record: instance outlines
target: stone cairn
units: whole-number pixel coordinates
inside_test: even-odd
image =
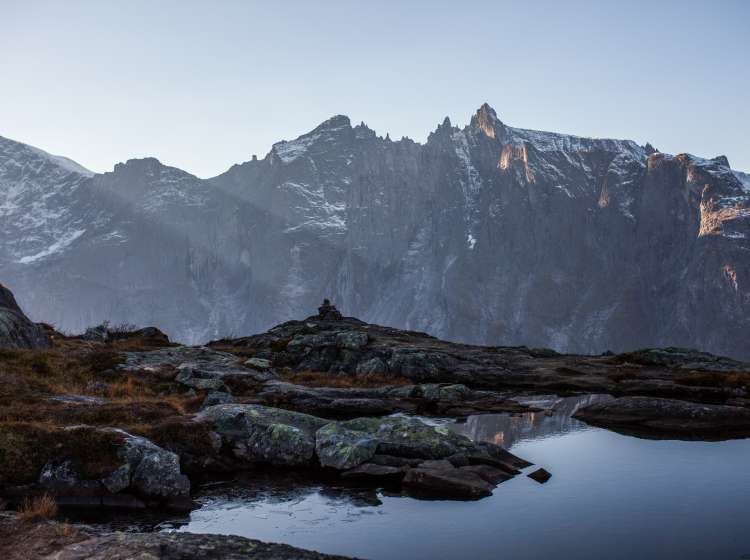
[[[335,305],[331,304],[330,299],[324,299],[323,303],[318,309],[318,315],[320,319],[325,320],[338,320],[342,319],[342,314],[338,310]]]

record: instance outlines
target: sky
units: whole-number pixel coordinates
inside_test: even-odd
[[[422,142],[445,116],[463,127],[481,104],[487,101],[507,125],[587,136],[629,138],[669,153],[687,152],[706,157],[725,154],[735,169],[750,171],[750,3],[743,0],[706,1],[541,1],[337,1],[231,2],[75,0],[0,0],[0,135],[64,155],[97,172],[110,171],[117,162],[149,155],[204,178],[217,175],[235,164],[266,154],[274,142],[299,136],[334,114],[343,114],[395,139],[405,135]]]

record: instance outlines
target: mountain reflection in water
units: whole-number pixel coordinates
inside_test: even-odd
[[[579,408],[607,396],[539,397],[522,401],[543,410],[515,415],[480,415],[457,423],[451,419],[427,419],[431,423],[448,426],[475,439],[497,442],[535,464],[552,472],[552,479],[543,486],[523,475],[501,483],[490,497],[474,502],[416,500],[393,493],[345,487],[340,481],[312,481],[300,473],[284,476],[250,474],[247,481],[205,488],[198,498],[204,505],[190,514],[190,520],[160,525],[160,529],[205,533],[235,534],[327,552],[377,560],[423,560],[469,558],[473,560],[563,558],[582,560],[614,560],[678,558],[685,560],[737,559],[750,556],[747,521],[750,517],[750,439],[715,442],[640,439],[589,426],[569,417]]]
[[[487,414],[468,417],[465,422],[455,423],[451,427],[457,432],[474,440],[494,443],[510,450],[518,442],[545,438],[579,430],[590,429],[586,424],[571,417],[577,410],[593,403],[613,399],[608,395],[594,395],[568,397],[546,396],[517,399],[523,403],[543,410],[539,412],[529,412],[510,415],[506,414]]]

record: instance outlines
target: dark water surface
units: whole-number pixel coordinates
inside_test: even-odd
[[[456,558],[467,559],[527,558],[626,559],[639,558],[719,559],[750,558],[750,439],[715,442],[656,441],[635,438],[588,426],[569,417],[577,407],[598,397],[537,399],[540,405],[552,409],[554,414],[491,415],[475,416],[454,428],[472,438],[495,442],[549,470],[554,476],[543,486],[522,475],[499,485],[492,496],[477,502],[422,501],[381,492],[331,487],[308,482],[251,482],[245,487],[228,491],[217,487],[202,496],[204,506],[191,514],[189,523],[173,528],[180,531],[235,534],[267,541],[282,542],[319,551],[375,559],[417,559]]]

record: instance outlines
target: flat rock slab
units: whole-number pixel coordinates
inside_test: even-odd
[[[476,500],[491,495],[494,485],[483,478],[475,472],[466,469],[471,467],[463,467],[461,468],[438,469],[422,468],[411,469],[407,472],[403,480],[404,487],[422,497],[433,497],[443,499]]]
[[[181,346],[167,348],[146,352],[127,352],[125,363],[120,367],[125,370],[134,371],[142,370],[151,371],[167,366],[179,369],[178,381],[188,386],[199,389],[219,389],[222,384],[222,380],[228,377],[240,377],[249,378],[260,383],[275,379],[276,375],[271,371],[260,371],[251,367],[243,365],[235,355],[210,349],[205,347],[194,347]]]
[[[704,437],[723,437],[730,434],[743,435],[750,434],[750,409],[734,406],[703,404],[679,400],[644,397],[622,397],[613,400],[595,403],[581,409],[575,413],[574,417],[588,423],[638,435],[658,437],[683,437],[689,439]]]
[[[57,560],[157,560],[203,560],[211,558],[229,560],[343,560],[347,557],[327,555],[282,544],[265,543],[233,535],[211,535],[184,533],[114,533],[69,545],[53,557]]]

